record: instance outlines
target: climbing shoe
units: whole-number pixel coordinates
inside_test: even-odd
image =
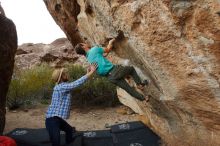
[[[144,80],[141,84],[137,85],[137,88],[141,90],[142,90],[145,88],[143,87],[149,85],[149,81],[148,80]]]
[[[144,80],[141,84],[142,86],[146,86],[150,83],[149,82],[148,80]]]

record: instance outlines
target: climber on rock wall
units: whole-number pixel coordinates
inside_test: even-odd
[[[139,89],[143,90],[145,85],[148,85],[149,81],[145,80],[142,82],[135,69],[131,66],[113,65],[109,60],[105,58],[106,54],[107,52],[107,54],[112,50],[113,44],[115,41],[115,39],[111,39],[108,44],[105,48],[97,46],[93,47],[85,43],[80,43],[75,46],[75,50],[78,54],[86,56],[87,59],[89,63],[94,64],[92,63],[97,63],[98,65],[97,72],[100,76],[104,76],[108,78],[109,81],[120,87],[126,91],[132,96],[142,101],[146,100],[147,101],[149,100],[148,96],[143,95],[141,94],[133,88],[126,82],[125,77],[130,76],[128,75],[132,76]]]

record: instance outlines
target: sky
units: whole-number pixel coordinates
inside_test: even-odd
[[[58,38],[65,37],[67,37],[65,35],[60,28],[55,22],[46,7],[43,1],[44,0],[0,0],[2,6],[4,10],[6,15],[8,18],[12,19],[15,24],[17,29],[18,39],[18,44],[20,45],[24,43],[43,43],[47,44],[52,42]]]

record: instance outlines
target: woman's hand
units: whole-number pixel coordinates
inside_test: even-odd
[[[89,77],[95,72],[98,66],[98,64],[96,63],[92,63],[87,69],[87,74],[85,74]]]

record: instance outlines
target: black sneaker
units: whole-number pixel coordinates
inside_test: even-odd
[[[150,83],[149,82],[148,80],[144,80],[141,84],[142,86],[146,86]]]
[[[144,86],[145,86],[149,85],[149,81],[145,80],[141,83],[142,84],[137,85],[137,88],[141,90],[144,90]]]
[[[144,95],[143,98],[138,98],[138,100],[142,101],[146,100],[145,99]]]

